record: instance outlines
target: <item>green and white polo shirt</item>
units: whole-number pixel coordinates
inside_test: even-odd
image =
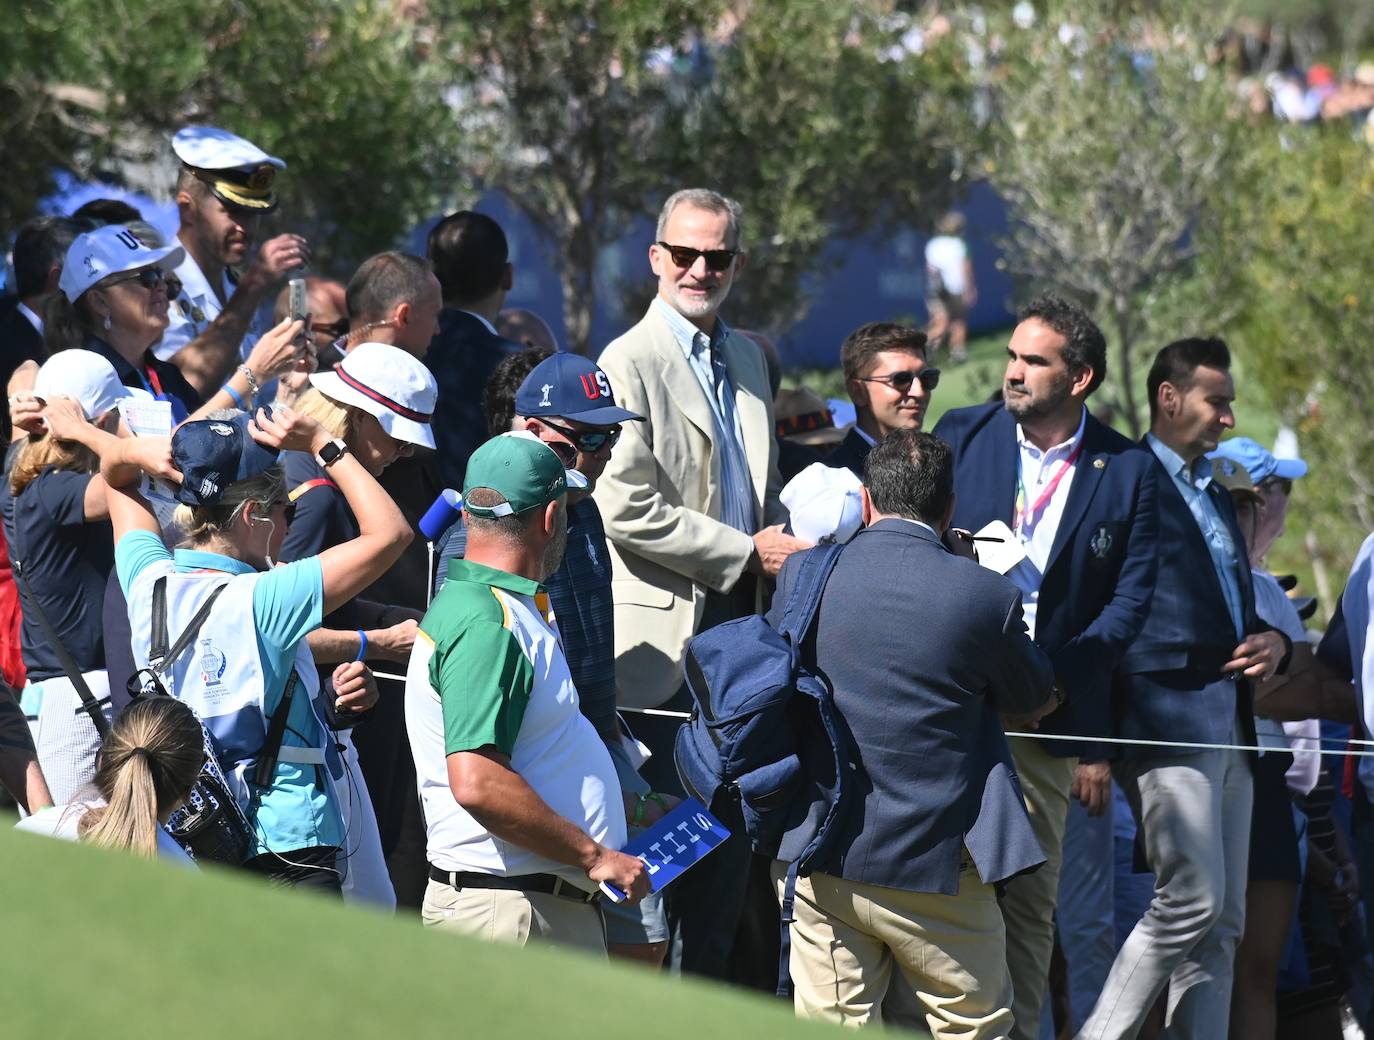
[[[447,756],[491,746],[510,757],[512,767],[554,811],[609,848],[622,848],[627,838],[623,802],[614,765],[599,735],[583,715],[543,588],[532,580],[457,558],[449,562],[448,579],[421,623],[409,663],[406,685],[406,717],[428,832],[428,859],[440,869],[506,875],[555,873],[589,891],[594,887],[584,873],[492,836],[456,802],[448,785]]]

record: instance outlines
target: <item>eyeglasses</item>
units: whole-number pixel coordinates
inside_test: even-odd
[[[718,273],[727,270],[739,254],[739,250],[720,249],[710,250],[701,250],[690,247],[672,245],[663,241],[657,241],[657,245],[668,251],[675,266],[682,269],[690,269],[699,257],[704,257],[707,269]]]
[[[941,373],[940,369],[927,367],[919,371],[903,370],[876,377],[859,377],[861,381],[882,383],[901,393],[905,394],[909,392],[914,382],[919,381],[926,393],[934,391],[939,383]]]
[[[592,455],[605,447],[614,447],[620,437],[622,429],[619,425],[607,429],[584,431],[579,431],[550,422],[541,416],[538,421],[569,438],[579,451]],[[553,443],[549,447],[556,447]]]
[[[1281,489],[1284,496],[1287,497],[1291,495],[1293,483],[1291,479],[1272,476],[1260,481],[1259,488],[1263,490]]]
[[[312,334],[317,334],[327,337],[332,341],[348,334],[350,330],[349,320],[345,317],[331,323],[320,323],[312,322],[311,327]]]
[[[144,288],[150,291],[165,283],[166,277],[165,272],[159,267],[146,267],[132,274],[111,280],[105,283],[107,287],[136,281]]]

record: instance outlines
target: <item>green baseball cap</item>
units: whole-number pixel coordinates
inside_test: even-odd
[[[585,489],[588,485],[587,478],[576,470],[565,468],[565,463],[555,451],[529,431],[516,431],[501,434],[485,442],[469,457],[463,489],[463,509],[474,517],[496,518],[518,514],[554,501],[571,489]],[[507,501],[491,507],[471,505],[470,493],[479,487],[498,491]]]

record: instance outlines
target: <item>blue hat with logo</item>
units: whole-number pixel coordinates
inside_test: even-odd
[[[194,506],[211,505],[218,503],[229,485],[257,476],[277,463],[278,453],[257,443],[248,432],[249,415],[241,414],[231,419],[215,419],[187,422],[177,429],[172,438],[172,454],[175,465],[183,476],[183,482],[176,495],[177,501]]]
[[[1307,464],[1302,459],[1278,458],[1252,438],[1234,437],[1224,441],[1208,457],[1215,459],[1228,459],[1245,468],[1253,485],[1258,485],[1269,476],[1292,480],[1304,476],[1308,470]]]
[[[514,408],[515,414],[527,417],[554,416],[573,419],[591,425],[613,425],[634,420],[644,420],[642,416],[616,405],[608,378],[596,364],[587,358],[568,352],[557,352],[538,364],[523,381],[515,396]]]

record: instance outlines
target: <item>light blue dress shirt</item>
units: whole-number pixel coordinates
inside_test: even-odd
[[[660,297],[656,296],[653,303],[672,331],[710,406],[714,419],[721,466],[722,509],[721,522],[750,536],[758,532],[758,520],[753,485],[750,477],[742,430],[734,399],[734,392],[721,351],[731,330],[718,317],[710,336],[677,312]]]
[[[1212,481],[1212,461],[1204,455],[1189,466],[1183,458],[1149,432],[1146,436],[1147,442],[1168,473],[1187,504],[1206,542],[1238,639],[1243,639],[1245,632],[1239,569],[1243,562],[1248,568],[1248,561],[1243,558],[1243,547],[1237,546],[1230,530],[1207,490]]]

